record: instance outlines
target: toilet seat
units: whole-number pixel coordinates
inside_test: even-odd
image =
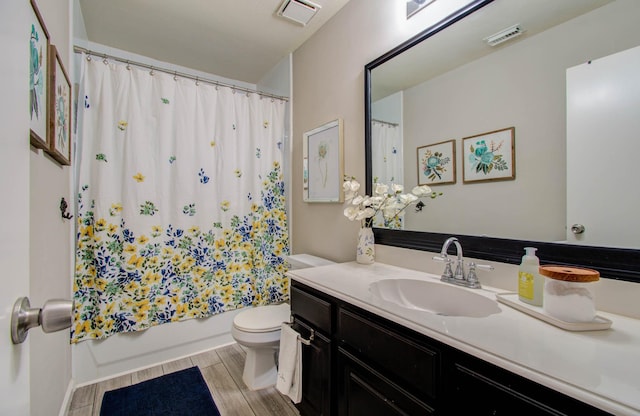
[[[275,305],[258,306],[241,312],[234,317],[233,324],[236,329],[246,332],[255,333],[272,332],[280,329],[283,322],[288,322],[290,315],[290,306],[286,303]]]

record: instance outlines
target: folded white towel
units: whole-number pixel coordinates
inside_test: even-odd
[[[302,370],[302,346],[299,338],[299,334],[288,325],[283,322],[281,331],[278,372],[276,387],[281,393],[289,396],[294,403],[300,403],[302,396],[301,380]]]

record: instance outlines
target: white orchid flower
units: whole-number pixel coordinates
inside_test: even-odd
[[[376,196],[372,197],[369,197],[367,203],[368,201],[368,206],[370,206],[376,208],[380,208],[383,202],[385,201],[386,197],[380,196]]]
[[[400,203],[404,206],[408,205],[418,200],[420,198],[419,197],[412,193],[410,194],[403,194],[398,196],[398,199]]]
[[[404,188],[404,186],[400,184],[392,184],[391,188],[393,194],[399,194],[403,192]]]
[[[365,199],[366,198],[360,195],[357,195],[351,202],[352,205],[357,206],[361,204],[362,204]]]
[[[426,185],[421,185],[423,186],[417,186],[412,189],[412,194],[416,195],[418,197],[426,196],[431,194],[432,192],[431,188],[430,187]]]
[[[343,190],[346,192],[350,192],[355,193],[359,190],[360,186],[358,182],[354,180],[349,180],[351,181],[347,181],[343,182]]]
[[[375,186],[374,194],[379,196],[381,195],[385,195],[388,193],[389,187],[385,184],[377,183]]]
[[[349,206],[344,210],[344,214],[349,220],[354,221],[358,215],[360,211],[358,207],[354,206]]]
[[[357,220],[363,220],[371,217],[375,214],[375,210],[374,210],[371,208],[366,208],[363,210],[359,211],[358,215],[356,217]]]

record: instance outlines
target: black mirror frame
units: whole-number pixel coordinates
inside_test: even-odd
[[[536,247],[538,255],[544,264],[556,264],[590,268],[600,271],[601,277],[640,283],[640,250],[576,245],[534,241],[460,235],[456,235],[464,248],[464,255],[475,258],[512,264],[519,264],[524,252],[524,247]],[[443,30],[495,0],[476,0],[465,7],[442,20],[369,63],[364,67],[365,93],[365,158],[366,170],[365,175],[366,193],[371,196],[373,179],[372,168],[371,116],[371,70]],[[374,228],[375,242],[379,244],[424,251],[440,252],[443,243],[451,234]]]

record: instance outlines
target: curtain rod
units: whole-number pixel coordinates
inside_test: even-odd
[[[372,122],[375,122],[388,125],[395,127],[398,127],[399,125],[399,123],[394,123],[380,120],[376,119],[372,119]]]
[[[116,56],[94,51],[78,46],[74,46],[74,53],[85,53],[90,57],[92,56],[101,58],[104,60],[110,59],[119,62],[137,66],[153,71],[157,71],[180,77],[194,80],[197,82],[204,82],[218,86],[226,87],[231,89],[248,93],[254,93],[262,96],[289,102],[289,97],[280,96],[260,91],[250,89],[222,82],[199,77],[177,71],[173,71],[159,67],[121,58]]]

